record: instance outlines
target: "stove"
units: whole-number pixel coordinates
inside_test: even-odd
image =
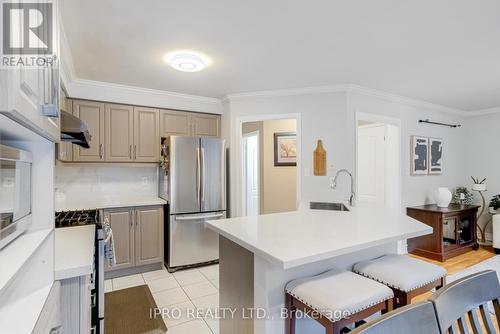
[[[96,334],[104,334],[104,242],[104,238],[103,225],[100,219],[99,210],[95,209],[85,210],[61,211],[55,213],[55,228],[67,228],[94,224],[96,227],[94,259],[94,271],[91,275],[91,297],[92,301],[91,314],[91,333]]]
[[[94,209],[92,210],[84,210],[66,211],[56,212],[55,221],[55,228],[78,226],[82,225],[97,224],[100,222],[99,215],[99,211]]]

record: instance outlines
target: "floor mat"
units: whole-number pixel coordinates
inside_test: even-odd
[[[160,315],[154,316],[154,310],[157,306],[147,285],[143,285],[111,292],[105,294],[105,334],[161,334],[166,333],[167,329]]]

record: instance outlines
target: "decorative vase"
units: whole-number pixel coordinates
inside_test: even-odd
[[[479,191],[486,191],[486,184],[480,184],[476,183],[472,185],[472,190]]]
[[[452,199],[452,194],[450,190],[448,188],[444,187],[439,187],[435,192],[434,196],[438,207],[440,207],[444,208],[448,207]]]

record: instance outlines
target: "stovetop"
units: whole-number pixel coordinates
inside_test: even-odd
[[[96,224],[100,222],[99,217],[99,211],[94,209],[89,210],[85,210],[67,211],[56,212],[55,219],[55,227],[57,228],[64,227],[79,226],[83,225]]]

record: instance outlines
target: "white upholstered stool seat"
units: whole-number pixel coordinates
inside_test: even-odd
[[[409,292],[425,286],[431,283],[441,279],[446,275],[446,271],[443,267],[404,255],[390,254],[372,260],[359,262],[353,266],[353,271],[368,278],[375,280],[395,289],[405,292]]]
[[[382,303],[387,300],[392,299],[394,295],[392,290],[386,286],[377,282],[356,274],[352,272],[338,269],[333,269],[317,276],[301,278],[290,282],[286,285],[286,292],[290,295],[324,316],[333,322],[338,321],[345,317],[358,313],[375,305]]]

